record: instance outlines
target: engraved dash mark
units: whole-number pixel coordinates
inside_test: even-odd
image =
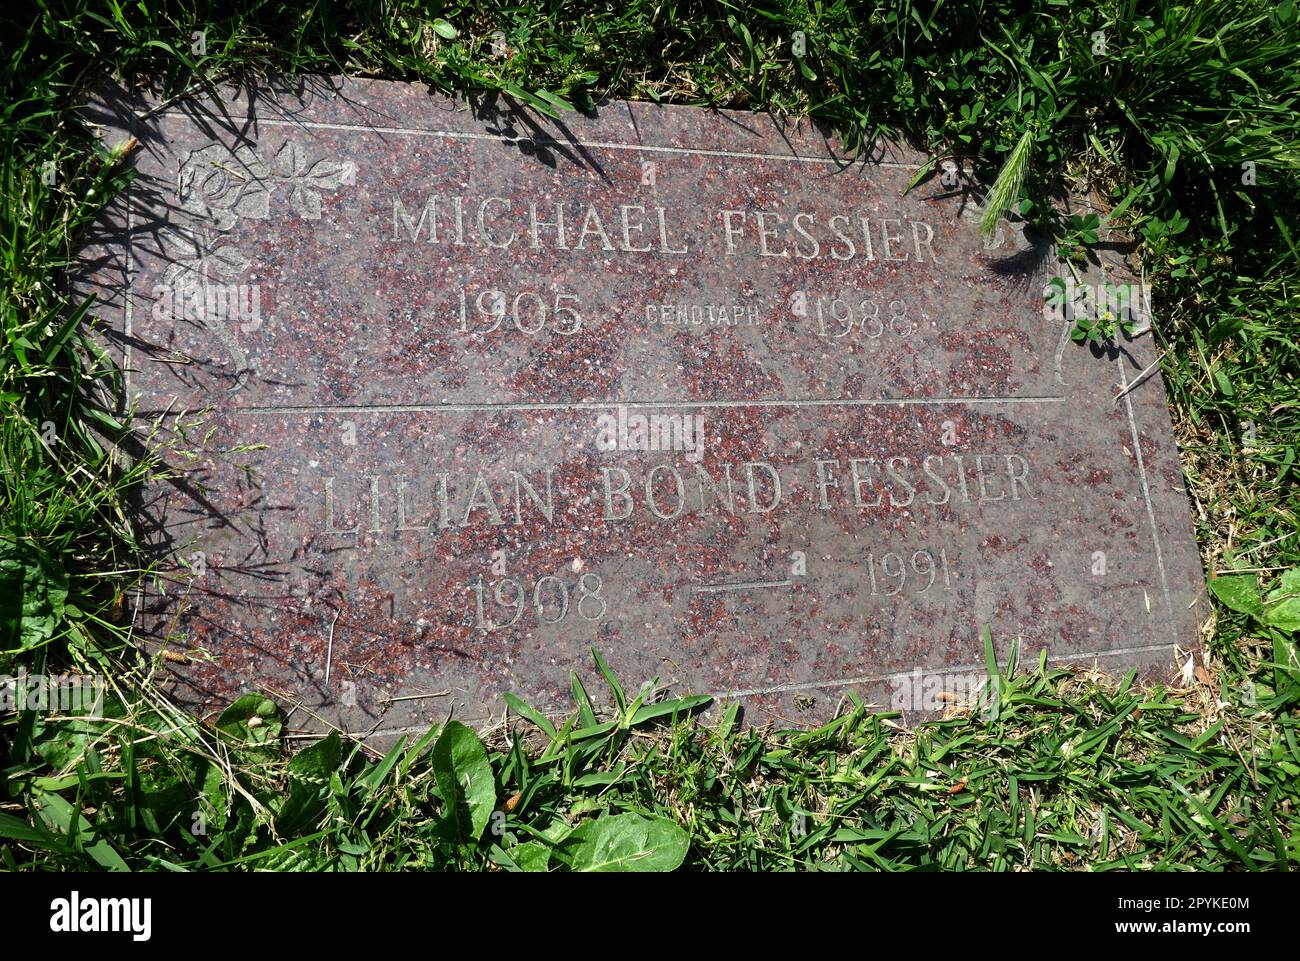
[[[790,579],[776,581],[755,581],[697,585],[692,585],[691,589],[692,593],[711,593],[766,588],[790,587],[793,583]]]

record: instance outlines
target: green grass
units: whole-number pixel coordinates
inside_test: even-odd
[[[923,4],[626,2],[615,5],[366,3],[102,3],[68,0],[3,14],[0,240],[0,671],[82,671],[108,676],[114,687],[102,722],[24,714],[0,717],[0,864],[7,868],[592,868],[597,851],[621,853],[610,866],[771,869],[810,868],[1282,869],[1300,860],[1300,687],[1291,614],[1300,561],[1296,458],[1300,437],[1300,326],[1297,322],[1300,40],[1295,3],[1020,2]],[[87,223],[129,176],[76,120],[79,89],[103,76],[156,77],[178,92],[244,69],[355,73],[424,81],[443,90],[500,90],[548,111],[624,97],[814,114],[861,142],[890,131],[972,164],[990,182],[1008,166],[992,204],[1073,241],[1047,199],[1062,186],[1093,190],[1116,210],[1110,222],[1140,238],[1143,270],[1153,289],[1155,328],[1203,553],[1219,599],[1204,642],[1211,661],[1187,690],[1143,690],[1106,678],[1011,665],[996,719],[964,711],[909,732],[859,706],[817,732],[761,732],[692,716],[688,704],[627,702],[614,678],[593,705],[579,689],[567,724],[518,717],[478,739],[453,723],[380,759],[332,738],[290,760],[273,706],[252,697],[207,727],[171,708],[149,681],[164,665],[141,660],[129,642],[129,590],[142,576],[137,538],[123,500],[151,465],[115,452],[125,440],[114,395],[118,376],[85,332],[96,311],[67,298],[64,273]],[[806,55],[790,55],[795,30],[805,33]],[[503,33],[509,55],[493,55],[492,32]],[[204,30],[206,53],[193,52],[192,33]]]

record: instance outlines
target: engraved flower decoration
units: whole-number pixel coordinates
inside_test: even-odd
[[[248,143],[233,148],[223,143],[212,143],[190,152],[180,165],[176,182],[178,206],[193,216],[193,223],[184,227],[169,223],[158,232],[160,246],[169,263],[163,275],[163,284],[179,292],[207,289],[211,284],[235,282],[252,263],[228,235],[240,219],[268,220],[274,193],[282,185],[290,186],[289,206],[292,213],[305,220],[321,220],[323,193],[355,182],[356,164],[322,157],[312,161],[298,143],[286,141],[270,163]],[[227,350],[240,375],[248,371],[246,356],[233,334],[220,317],[208,317],[205,322]]]
[[[354,182],[356,167],[352,162],[340,162],[321,158],[310,166],[303,148],[288,140],[276,155],[275,165],[282,181],[291,184],[293,188],[290,197],[290,208],[303,219],[320,220],[322,203],[321,191],[334,190],[345,184]]]
[[[292,141],[286,141],[270,164],[247,143],[234,148],[216,142],[191,152],[181,165],[177,179],[177,196],[182,208],[210,222],[220,231],[229,231],[240,218],[268,219],[273,190],[280,184],[291,185],[290,206],[293,212],[304,219],[317,220],[321,217],[323,191],[336,189],[355,180],[356,164],[323,158],[311,163],[302,147]]]
[[[224,236],[209,237],[202,231],[189,231],[173,225],[168,225],[159,232],[160,242],[170,261],[162,277],[163,286],[180,290],[213,281],[232,282],[245,272],[250,264],[248,258],[234,246],[224,242]]]
[[[263,159],[248,145],[242,145],[232,150],[224,144],[214,143],[190,153],[181,166],[177,177],[177,196],[182,208],[214,224],[218,230],[225,231],[233,227],[240,216],[261,219],[268,218],[272,184],[268,184],[270,169]]]

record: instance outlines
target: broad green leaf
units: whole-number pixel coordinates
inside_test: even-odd
[[[323,785],[327,784],[330,773],[337,769],[341,755],[341,740],[337,731],[331,731],[328,736],[299,752],[288,764],[288,772],[291,779],[313,782]]]
[[[86,853],[101,867],[108,871],[121,872],[129,872],[130,868],[114,848],[105,840],[100,840],[85,849]]]
[[[681,865],[689,848],[689,836],[678,824],[665,818],[647,818],[634,813],[603,816],[579,826],[554,851],[555,859],[575,872],[672,872]]]
[[[1292,568],[1281,575],[1279,586],[1270,592],[1261,618],[1265,623],[1284,631],[1300,631],[1300,568]]]
[[[327,737],[302,751],[291,760],[288,765],[289,791],[276,818],[277,827],[282,833],[292,834],[318,820],[324,806],[323,794],[328,789],[330,776],[338,768],[341,756],[341,741],[337,731],[332,731]]]
[[[548,868],[551,855],[551,847],[543,841],[533,840],[522,843],[510,850],[509,854],[517,866],[524,872],[545,872]]]
[[[472,730],[457,721],[449,721],[434,746],[431,756],[431,762],[438,788],[461,839],[476,843],[490,818],[496,802],[495,780],[485,748]]]
[[[1210,590],[1220,602],[1232,610],[1258,616],[1262,608],[1255,576],[1251,574],[1234,574],[1209,578],[1208,585]]]
[[[68,575],[61,565],[34,544],[8,535],[0,535],[0,651],[29,650],[39,646],[51,638],[63,617],[68,591]]]
[[[36,751],[55,772],[70,770],[72,765],[83,758],[90,743],[101,734],[105,724],[100,720],[79,718],[61,721],[53,721],[38,725],[39,734],[34,745]]]

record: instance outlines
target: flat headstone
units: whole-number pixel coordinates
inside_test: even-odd
[[[1109,350],[1072,342],[1072,322],[1044,311],[1044,282],[1059,273],[1077,285],[1132,282],[1118,262],[1069,270],[1010,222],[987,240],[961,172],[939,165],[917,182],[926,158],[889,144],[854,162],[827,132],[761,115],[619,102],[557,121],[502,101],[466,103],[403,84],[348,79],[166,103],[113,96],[90,108],[109,145],[134,135],[136,179],[83,259],[121,361],[136,425],[175,473],[148,485],[139,507],[161,565],[133,612],[146,645],[170,649],[179,697],[212,711],[244,690],[272,691],[294,708],[293,723],[386,736],[457,713],[470,721],[501,712],[505,691],[552,711],[569,707],[572,671],[598,694],[593,646],[632,687],[655,676],[670,690],[741,697],[750,716],[807,725],[832,713],[849,689],[880,707],[934,708],[983,668],[986,627],[1002,660],[1016,643],[1021,659],[1170,678],[1197,638],[1203,580],[1151,336],[1123,337]]]

